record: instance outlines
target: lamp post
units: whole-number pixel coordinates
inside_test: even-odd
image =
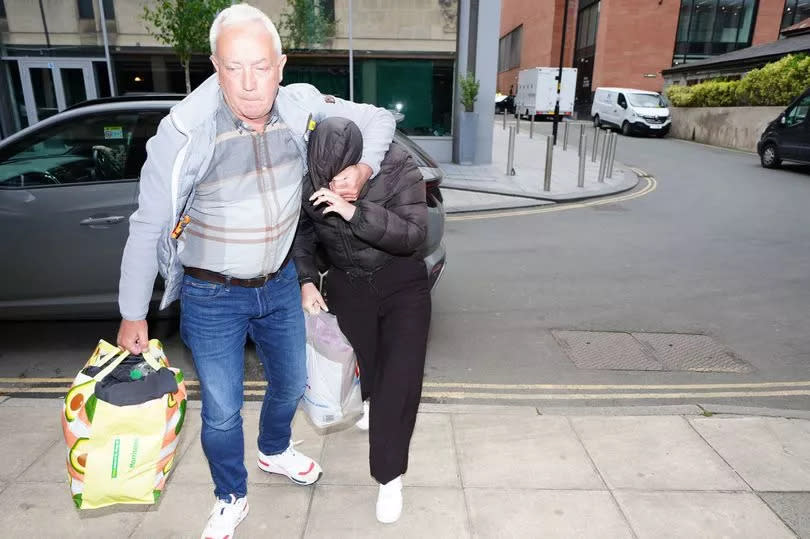
[[[567,27],[567,23],[569,4],[569,0],[565,0],[564,5],[563,23],[560,50],[560,54],[559,69],[557,79],[557,96],[554,113],[553,122],[553,128],[552,132],[554,144],[555,146],[557,142],[557,138],[559,118],[559,108],[562,78],[564,59],[565,44]]]

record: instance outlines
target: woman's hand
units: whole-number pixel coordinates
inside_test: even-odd
[[[308,199],[312,202],[313,206],[317,206],[326,202],[327,206],[322,213],[325,215],[331,212],[338,213],[345,221],[350,221],[355,214],[356,208],[352,203],[348,202],[335,192],[325,188],[321,188]]]
[[[314,315],[318,314],[322,310],[328,313],[328,308],[322,296],[313,282],[307,282],[301,286],[302,305],[303,310],[308,313]]]

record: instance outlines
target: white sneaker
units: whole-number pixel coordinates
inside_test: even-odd
[[[368,400],[363,402],[363,416],[356,423],[356,427],[364,431],[369,431],[369,409],[370,409]]]
[[[400,518],[403,504],[402,487],[402,483],[401,476],[398,477],[385,484],[380,484],[376,508],[376,516],[378,521],[382,523],[394,523]]]
[[[258,450],[258,467],[265,472],[284,475],[294,482],[301,485],[309,485],[314,483],[319,480],[322,475],[322,469],[319,464],[309,457],[297,452],[294,448],[292,441],[285,451],[276,455],[266,455]]]
[[[232,493],[229,500],[218,499],[215,504],[209,516],[206,526],[201,535],[201,539],[232,539],[234,536],[234,531],[236,527],[247,515],[249,511],[249,507],[246,497],[236,498]]]

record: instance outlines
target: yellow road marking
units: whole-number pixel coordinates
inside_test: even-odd
[[[716,392],[694,393],[602,393],[580,394],[521,394],[454,392],[422,392],[422,398],[453,399],[480,399],[503,400],[626,400],[653,399],[685,399],[690,398],[697,399],[730,398],[749,398],[803,396],[810,396],[810,390],[785,390],[783,391],[746,392]]]
[[[654,177],[648,175],[642,171],[634,169],[634,172],[648,183],[639,191],[629,194],[603,198],[586,202],[574,203],[559,203],[552,206],[548,206],[539,208],[522,210],[507,210],[499,212],[491,212],[479,213],[468,215],[448,215],[445,221],[463,221],[534,215],[539,214],[578,209],[630,200],[649,194],[657,188],[657,182]]]

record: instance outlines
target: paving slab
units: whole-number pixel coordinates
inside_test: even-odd
[[[15,407],[3,405],[0,409],[0,432],[4,433],[0,438],[0,452],[3,456],[3,464],[0,468],[0,480],[13,480],[50,449],[54,442],[63,438],[60,422],[60,412],[56,409],[45,409],[31,406]]]
[[[583,489],[598,490],[605,488],[565,417],[530,417],[499,415],[453,415],[454,432],[463,485],[467,487],[537,488],[542,489]]]
[[[537,409],[532,406],[516,405],[513,406],[507,405],[469,404],[449,404],[421,403],[419,407],[419,413],[464,414],[488,414],[511,415],[536,416],[538,415]],[[427,383],[425,387],[429,387]]]
[[[689,415],[699,415],[704,412],[698,406],[692,405],[656,405],[654,406],[621,406],[579,407],[561,406],[539,407],[537,410],[540,415],[588,416],[659,416],[674,415],[678,416]]]
[[[426,414],[417,416],[417,422],[411,442],[408,472],[405,477],[405,483],[410,486],[435,486],[460,487],[460,482],[449,415],[445,414]],[[377,482],[371,477],[369,467],[369,448],[368,433],[353,427],[344,431],[327,436],[322,464],[324,471],[323,484],[340,485],[361,485],[376,486]]]
[[[768,507],[765,503],[752,493],[615,491],[614,494],[639,539],[700,539],[734,538],[739,539],[783,539],[794,538],[793,534]]]
[[[300,537],[306,524],[307,513],[313,487],[270,485],[251,486],[248,497],[250,512],[237,529],[237,537],[243,538],[254,537]],[[149,509],[132,537],[147,539],[170,538],[197,538],[205,525],[210,511],[215,501],[211,489],[202,485],[188,485],[183,487],[182,492],[175,491],[166,495],[157,506],[153,506]]]
[[[256,462],[257,456],[258,417],[259,411],[255,409],[248,409],[242,411],[243,419],[243,429],[245,441],[245,463],[248,473],[248,482],[254,484],[266,484],[287,485],[291,484],[289,479],[277,474],[269,474],[258,469]],[[186,441],[189,445],[178,464],[170,481],[179,484],[204,484],[213,487],[207,460],[203,452],[199,435],[199,428],[197,434]],[[318,460],[321,454],[323,441],[322,437],[315,433],[301,413],[295,416],[293,424],[293,441],[303,440],[303,444],[297,445],[296,449]]]
[[[7,488],[0,496],[0,528],[4,537],[12,537],[63,538],[68,537],[95,538],[128,537],[142,519],[147,507],[143,505],[113,506],[101,509],[78,511],[72,502],[69,488],[66,483],[16,483]]]
[[[760,417],[756,418],[692,418],[691,422],[695,428],[708,442],[755,490],[766,491],[810,491],[810,421]]]
[[[800,538],[810,538],[810,493],[799,493],[770,492],[766,493],[760,493],[760,496],[769,506]]]
[[[375,510],[378,487],[320,485],[316,487],[306,531],[304,537],[311,538],[388,538],[433,537],[447,539],[470,537],[467,515],[462,489],[436,487],[405,487],[403,491],[404,501],[402,517],[394,524],[381,524],[376,521]]]
[[[473,537],[505,539],[529,537],[584,539],[589,538],[599,539],[632,538],[632,532],[608,491],[564,491],[469,488],[465,490],[472,523]]]
[[[571,421],[597,467],[610,488],[665,490],[747,490],[747,486],[698,434],[680,417],[573,417]]]
[[[790,409],[732,405],[713,403],[702,403],[698,405],[704,410],[717,415],[756,416],[779,417],[810,420],[810,410],[794,410]]]

